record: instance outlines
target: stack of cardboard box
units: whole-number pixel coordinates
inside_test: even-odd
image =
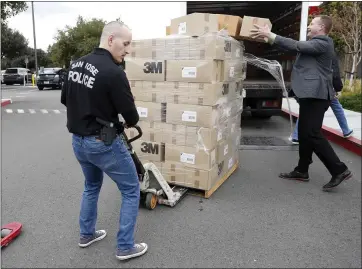
[[[138,40],[133,42],[132,53],[126,62],[126,71],[136,103],[140,118],[139,126],[144,130],[142,138],[133,142],[133,147],[142,162],[154,162],[169,183],[208,191],[238,163],[238,150],[241,133],[240,120],[242,109],[242,90],[245,73],[244,48],[242,43],[228,36],[224,36],[216,33],[207,33],[202,36],[196,37],[177,35],[171,35],[165,38],[146,40]],[[130,138],[137,135],[137,131],[127,128],[126,133]]]

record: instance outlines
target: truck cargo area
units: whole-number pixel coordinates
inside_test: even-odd
[[[277,34],[297,40],[299,40],[301,10],[302,2],[233,2],[229,1],[223,2],[199,1],[201,2],[187,2],[187,14],[196,13],[202,13],[225,14],[238,16],[242,17],[249,16],[265,18],[269,18],[272,24],[272,31]],[[246,78],[244,82],[244,87],[246,95],[243,102],[243,114],[251,114],[256,117],[268,118],[274,115],[281,115],[283,92],[282,88],[276,79],[267,71],[249,64],[247,66]],[[286,88],[290,91],[290,76],[295,55],[284,53],[277,50],[268,44],[244,40],[242,40],[245,47],[245,52],[260,58],[264,58],[270,60],[276,60],[281,64]]]

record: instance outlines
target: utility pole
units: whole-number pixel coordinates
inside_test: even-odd
[[[31,2],[32,6],[32,14],[33,30],[34,45],[35,59],[36,76],[35,80],[37,79],[38,73],[38,67],[37,56],[36,39],[35,25],[34,12],[34,5],[33,1]]]

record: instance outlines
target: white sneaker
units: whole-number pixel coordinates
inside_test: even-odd
[[[141,243],[139,244],[135,244],[134,247],[128,250],[117,250],[116,258],[120,260],[125,260],[141,256],[146,253],[148,249],[148,245],[145,243]]]

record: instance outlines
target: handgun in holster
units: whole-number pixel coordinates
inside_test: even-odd
[[[104,143],[106,146],[110,146],[113,142],[115,138],[116,138],[119,131],[115,124],[112,122],[108,122],[99,118],[96,118],[96,121],[101,124],[103,125],[103,126],[100,132],[99,139],[104,142]]]

